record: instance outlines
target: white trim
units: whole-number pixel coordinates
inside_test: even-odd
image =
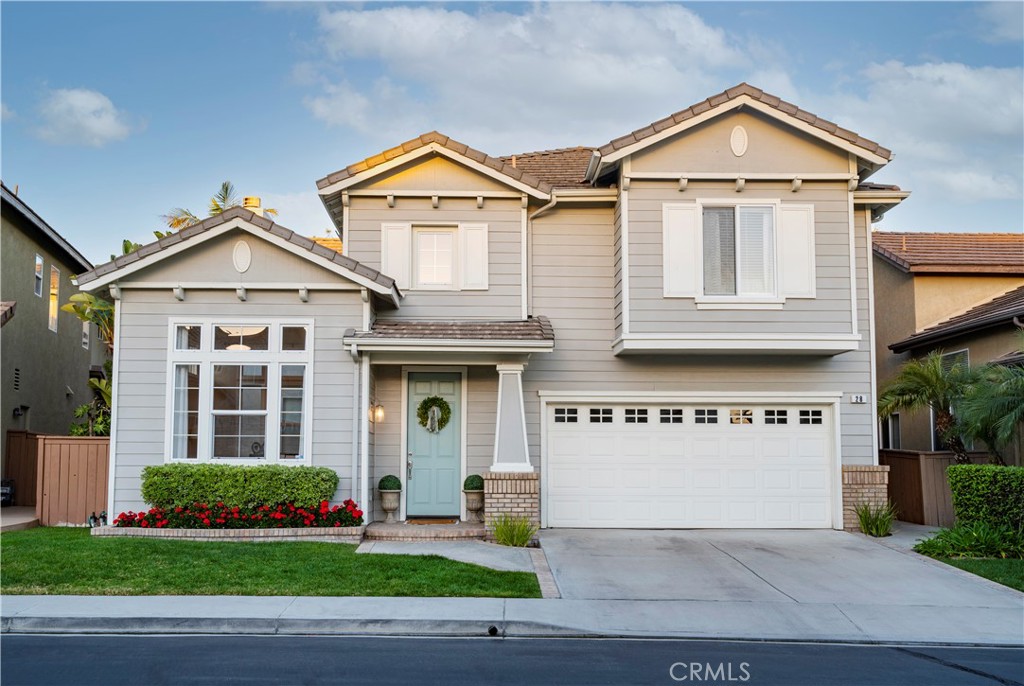
[[[869,337],[870,395],[871,414],[877,424],[878,417],[876,400],[878,396],[876,347],[877,343],[877,330],[875,316],[875,299],[874,292],[872,235],[870,217],[870,209],[864,211],[865,218],[867,275]],[[879,442],[877,432],[873,432],[872,453],[872,464],[878,466]]]
[[[349,243],[348,239],[350,234],[349,228],[350,218],[350,202],[344,202],[342,208],[342,228],[340,237],[342,242],[342,247],[341,254],[347,256],[349,253]]]
[[[387,288],[316,253],[296,245],[237,216],[228,222],[198,234],[164,249],[154,252],[131,263],[118,268],[82,285],[78,285],[80,290],[91,292],[159,262],[234,230],[242,230],[252,235],[267,241],[288,252],[314,263],[351,281],[392,299],[395,304],[399,305],[398,294],[395,288]]]
[[[716,106],[704,112],[634,143],[621,148],[602,158],[594,175],[600,175],[601,168],[633,154],[650,146],[733,110],[746,106],[787,124],[814,137],[827,142],[845,151],[854,153],[860,158],[879,166],[887,164],[890,160],[788,114],[767,105],[745,94]]]
[[[766,299],[762,300],[746,299],[741,299],[737,301],[728,302],[698,297],[695,300],[696,310],[783,310],[785,299]],[[670,296],[678,298],[683,296]]]
[[[421,157],[431,154],[438,154],[508,186],[535,197],[547,200],[550,196],[501,172],[453,151],[438,143],[432,142],[423,146],[356,174],[326,186],[318,191],[319,196],[329,196],[339,191],[361,183]]]
[[[621,252],[621,296],[622,300],[621,331],[623,336],[628,335],[630,331],[630,275],[629,262],[630,258],[629,245],[629,176],[631,169],[630,159],[626,158],[622,163],[620,178],[620,230]]]
[[[361,393],[361,398],[359,415],[360,419],[360,489],[361,497],[359,504],[366,514],[368,519],[373,517],[373,512],[366,507],[369,502],[369,407],[370,398],[369,394],[370,358],[369,354],[363,354],[361,361],[361,377],[363,382],[360,387]]]
[[[529,473],[534,471],[533,466],[529,459],[529,444],[525,416],[525,397],[523,392],[522,375],[526,365],[522,363],[500,363],[495,366],[499,376],[495,429],[494,446],[490,471],[495,472]],[[526,462],[504,463],[498,461],[498,450],[501,440],[502,412],[502,385],[501,376],[515,375],[518,388],[518,396],[522,404],[521,409],[523,447],[526,451]]]
[[[520,229],[521,241],[521,267],[520,271],[521,285],[520,291],[521,303],[521,319],[525,321],[528,317],[528,259],[527,255],[528,225],[529,218],[528,209],[528,197],[523,194],[521,209],[521,225]]]
[[[811,354],[834,354],[858,350],[860,335],[842,334],[776,334],[768,336],[759,334],[693,334],[685,335],[637,334],[624,335],[614,341],[612,347],[615,355],[631,352],[685,352],[711,354],[741,351],[752,351],[768,354],[803,352]]]
[[[120,413],[119,398],[119,392],[120,382],[119,378],[121,345],[120,341],[122,329],[121,322],[121,308],[119,299],[114,299],[114,333],[111,376],[112,380],[111,415],[111,426],[109,444],[108,493],[107,503],[108,523],[112,522],[118,513],[115,507],[115,492],[117,465],[117,448],[119,424],[118,418]]]
[[[390,339],[356,338],[343,338],[343,346],[356,346],[360,349],[395,352],[432,351],[457,352],[510,352],[514,353],[533,352],[551,352],[554,348],[554,340],[469,340],[447,339]]]
[[[351,441],[350,470],[351,483],[350,488],[350,498],[359,504],[366,514],[366,520],[370,519],[372,515],[367,502],[361,500],[359,473],[360,469],[359,456],[359,441],[358,424],[355,416],[350,414]],[[361,372],[361,360],[353,360],[353,387],[352,408],[360,407],[360,402],[362,384],[367,383]]]
[[[829,496],[832,502],[831,527],[836,530],[843,530],[841,415],[841,403],[843,395],[842,391],[808,392],[754,392],[738,394],[734,392],[610,391],[594,392],[538,390],[540,403],[541,465],[541,528],[548,528],[549,490],[542,485],[549,482],[548,429],[548,405],[554,404],[595,402],[619,404],[638,403],[683,403],[692,404],[705,402],[719,404],[729,403],[791,405],[827,405],[831,411],[833,438],[828,464],[831,474]]]
[[[521,197],[523,193],[512,191],[468,191],[446,190],[404,190],[396,189],[392,190],[364,189],[362,190],[352,190],[348,192],[350,197],[386,197],[400,198],[404,197],[415,198],[456,198],[460,199],[473,198],[498,199],[516,199]]]
[[[858,178],[856,174],[827,172],[813,173],[750,172],[676,171],[637,171],[631,173],[632,179],[676,181],[682,179],[690,181],[731,181],[739,179],[773,181],[792,181],[798,179],[804,181],[847,181]],[[556,194],[560,195],[565,191],[559,190]]]
[[[400,520],[405,521],[407,517],[406,498],[408,490],[408,412],[409,408],[408,399],[409,390],[408,379],[409,373],[459,373],[461,377],[461,413],[460,422],[461,438],[460,449],[461,473],[458,484],[460,492],[468,470],[468,366],[459,366],[403,365],[401,369],[402,417],[400,430],[401,476],[404,485],[400,498]],[[465,521],[468,515],[466,508],[465,496],[463,493],[460,508],[460,520]]]
[[[42,298],[43,290],[44,290],[43,285],[45,277],[45,261],[42,255],[35,252],[33,264],[33,294],[37,297]],[[40,267],[36,273],[36,266]],[[37,286],[38,288],[38,292],[36,292]]]
[[[349,283],[342,284],[334,283],[267,282],[251,283],[225,280],[217,282],[172,282],[118,281],[118,287],[122,290],[132,289],[141,290],[172,290],[178,288],[200,290],[234,290],[240,287],[244,287],[248,290],[295,290],[302,289],[326,291],[357,291],[367,287]]]
[[[848,191],[849,243],[850,261],[851,323],[851,333],[859,334],[859,317],[857,297],[856,268],[857,259],[855,233],[855,223],[853,193]],[[852,171],[856,171],[856,161],[851,153],[849,162]],[[871,259],[869,252],[866,258]]]

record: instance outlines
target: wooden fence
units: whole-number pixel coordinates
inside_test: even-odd
[[[10,431],[7,436],[6,471],[5,478],[15,478],[16,504],[35,505],[37,517],[41,526],[86,524],[90,514],[105,511],[107,502],[109,457],[109,438],[56,436]],[[29,503],[28,492],[33,493]]]
[[[889,499],[896,505],[898,520],[933,526],[951,527],[954,522],[951,492],[946,475],[946,468],[955,463],[952,452],[913,451],[907,450],[880,450],[878,464],[890,466],[888,486]],[[988,455],[983,452],[975,452],[970,454],[973,463],[988,463]]]

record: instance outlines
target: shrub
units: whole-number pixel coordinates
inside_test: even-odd
[[[319,507],[320,503],[333,497],[338,485],[338,476],[332,469],[321,467],[291,467],[278,465],[246,466],[207,464],[170,464],[144,468],[142,476],[142,497],[150,506],[162,508],[188,507],[196,503],[224,503],[229,507],[249,508],[265,505],[292,503],[298,507],[308,508]]]
[[[875,537],[882,537],[890,535],[893,522],[896,517],[896,511],[894,505],[887,501],[884,505],[874,506],[869,503],[863,503],[856,506],[855,510],[861,531],[866,534]]]
[[[1024,527],[1024,467],[1011,467],[991,465],[952,465],[947,470],[957,525],[984,522],[997,527],[1004,527],[1015,530]]]
[[[951,529],[942,529],[933,538],[925,540],[915,545],[914,550],[922,554],[934,557],[955,557],[1024,558],[1024,530],[992,525],[983,521],[960,524]]]
[[[402,487],[400,479],[394,475],[386,475],[379,480],[378,489],[384,491],[400,491]]]
[[[212,505],[197,503],[187,507],[179,506],[171,508],[154,507],[145,512],[125,512],[118,515],[112,523],[118,527],[205,529],[237,529],[303,527],[340,527],[357,526],[363,524],[363,513],[353,500],[346,500],[343,505],[331,507],[326,499],[316,507],[307,509],[291,503],[248,507],[229,506],[222,501]]]
[[[507,514],[500,514],[492,523],[490,527],[497,542],[502,545],[521,547],[527,546],[539,529],[529,518],[522,516],[511,516]]]
[[[463,488],[466,491],[480,491],[484,490],[484,482],[482,476],[476,474],[472,474],[467,476],[464,481]]]

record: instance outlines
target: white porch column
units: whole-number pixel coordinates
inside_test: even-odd
[[[523,364],[497,364],[496,368],[499,375],[498,397],[494,454],[491,472],[532,472],[533,468],[529,460],[522,381]]]

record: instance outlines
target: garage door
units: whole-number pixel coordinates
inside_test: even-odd
[[[547,406],[545,508],[549,527],[694,528],[827,528],[832,526],[832,407],[815,405],[635,404],[596,403]]]

